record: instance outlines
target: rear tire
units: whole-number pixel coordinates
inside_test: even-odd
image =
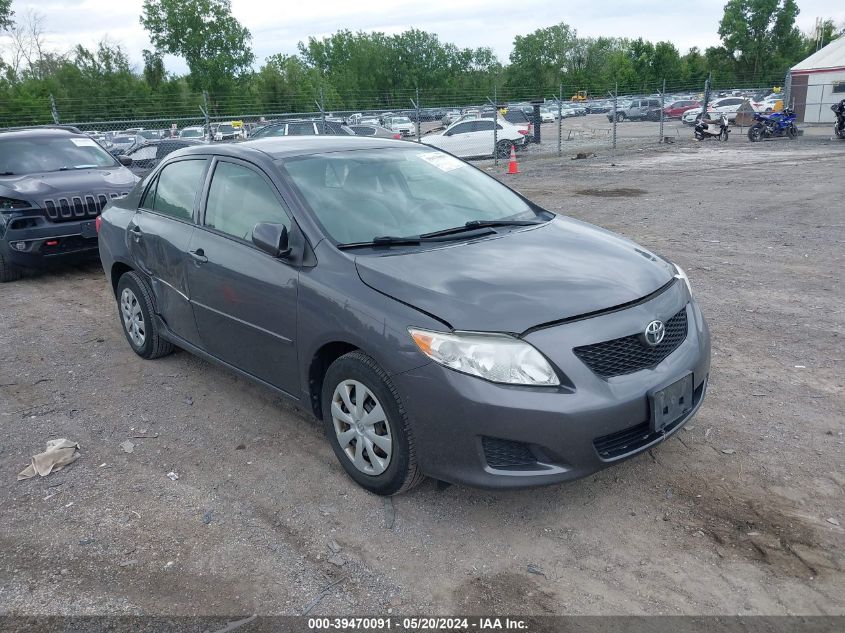
[[[18,280],[21,276],[21,269],[15,265],[8,262],[0,252],[0,283],[5,283]]]
[[[754,142],[758,142],[762,140],[763,134],[763,126],[759,123],[751,126],[748,131],[748,135],[749,141]]]
[[[157,323],[154,318],[155,309],[151,291],[146,283],[138,273],[131,271],[122,275],[118,281],[117,292],[118,313],[124,334],[133,351],[144,359],[153,359],[170,354],[174,348],[172,344],[161,337]]]
[[[622,123],[626,120],[626,116],[623,112],[619,112],[616,116],[616,120],[618,123]]]
[[[387,496],[402,493],[418,485],[424,478],[417,465],[414,440],[409,420],[397,391],[386,372],[370,357],[360,351],[353,351],[337,359],[329,368],[324,379],[321,396],[324,429],[337,458],[350,478],[364,488],[378,495]]]
[[[502,158],[509,158],[512,144],[510,141],[498,141],[496,148],[497,157]]]

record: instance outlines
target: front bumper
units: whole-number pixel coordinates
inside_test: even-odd
[[[94,218],[84,220],[54,223],[38,218],[38,224],[24,228],[7,228],[0,241],[0,250],[7,261],[20,267],[38,268],[47,266],[52,262],[82,259],[97,255],[98,246]]]
[[[679,347],[654,368],[611,378],[600,378],[573,354],[572,347],[638,332],[641,325],[676,312],[690,299],[682,283],[677,283],[650,302],[622,311],[532,332],[525,337],[551,360],[571,384],[557,388],[531,388],[499,385],[453,371],[433,363],[393,377],[412,422],[419,465],[427,475],[445,481],[487,488],[517,488],[550,484],[583,477],[648,449],[679,430],[699,409],[705,396],[710,367],[710,340],[707,326],[695,301],[686,303],[688,326],[687,337]],[[693,409],[661,431],[651,434],[648,424],[650,417],[648,391],[671,383],[689,372],[693,372]]]

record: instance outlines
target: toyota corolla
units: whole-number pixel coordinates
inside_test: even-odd
[[[299,403],[319,417],[341,466],[359,485],[384,496],[408,489],[425,477],[482,487],[507,488],[548,484],[585,476],[650,448],[679,430],[703,404],[710,366],[709,331],[683,269],[647,249],[598,227],[548,212],[475,167],[437,149],[399,141],[331,136],[263,139],[244,143],[190,147],[170,155],[125,198],[111,202],[98,223],[101,259],[117,303],[117,314],[129,345],[140,357],[151,359],[169,353],[176,346],[220,364]]]

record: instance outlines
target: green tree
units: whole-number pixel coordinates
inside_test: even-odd
[[[510,64],[507,81],[509,88],[522,98],[539,98],[549,94],[557,94],[560,82],[565,80],[568,76],[577,76],[583,69],[585,61],[582,50],[578,45],[577,32],[564,22],[551,27],[539,29],[526,35],[517,35],[514,40],[514,48],[510,55]]]
[[[236,77],[246,72],[254,60],[254,55],[250,47],[251,35],[232,15],[230,0],[144,0],[140,22],[149,33],[152,41],[158,51],[181,56],[185,59],[190,70],[189,82],[196,89],[204,89],[217,92],[225,92],[231,88]]]
[[[142,56],[144,61],[143,74],[145,80],[152,90],[156,90],[160,87],[166,76],[166,73],[162,57],[160,53],[143,49]]]
[[[3,31],[11,27],[13,23],[13,17],[14,13],[11,9],[11,0],[0,0],[0,31]]]
[[[758,81],[783,72],[790,66],[800,60],[803,53],[803,40],[800,32],[794,24],[799,11],[795,0],[728,0],[718,30],[725,52],[736,60],[737,78],[743,81]]]

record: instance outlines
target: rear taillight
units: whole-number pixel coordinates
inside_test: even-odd
[[[97,233],[99,233],[101,228],[102,220],[101,216],[97,216],[95,220],[95,229]]]
[[[518,132],[523,135],[527,135],[529,134],[529,130],[527,130],[519,129]]]

